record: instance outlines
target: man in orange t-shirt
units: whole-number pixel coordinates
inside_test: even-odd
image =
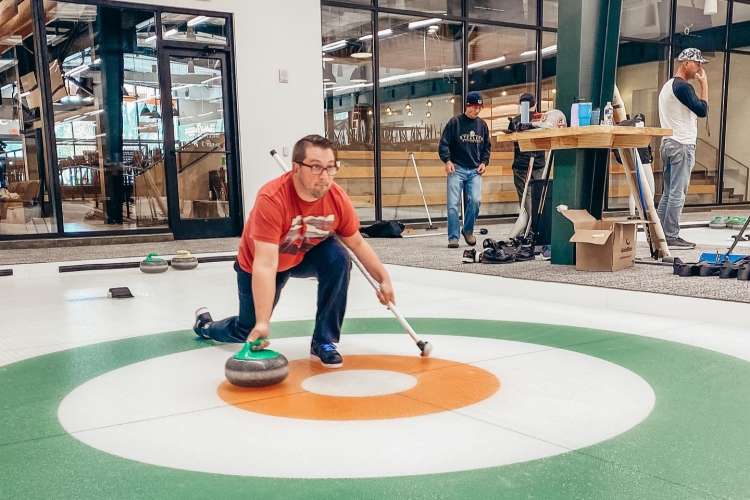
[[[318,281],[317,313],[310,354],[328,368],[339,368],[344,362],[336,349],[345,313],[351,263],[348,253],[334,235],[353,252],[380,286],[377,296],[381,303],[395,302],[394,292],[389,275],[375,253],[359,232],[359,221],[348,195],[332,180],[338,170],[333,144],[322,136],[310,135],[298,140],[293,149],[293,170],[271,181],[261,188],[243,231],[235,266],[239,296],[239,315],[214,322],[205,306],[196,311],[195,333],[201,337],[224,342],[251,342],[262,338],[262,348],[269,344],[271,313],[289,277],[316,277]]]

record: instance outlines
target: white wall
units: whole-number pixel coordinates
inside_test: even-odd
[[[172,4],[180,7],[219,12],[230,12],[234,14],[234,36],[238,94],[237,101],[242,172],[243,204],[246,215],[252,209],[256,192],[262,184],[279,174],[278,168],[268,154],[269,149],[276,149],[281,153],[284,147],[288,147],[290,156],[284,158],[289,162],[293,143],[302,136],[313,133],[323,134],[323,93],[322,84],[320,2],[315,0],[274,0],[270,3],[251,0],[183,0],[174,3],[166,0],[140,0],[138,2],[164,6]],[[278,83],[278,69],[288,70],[289,84]]]

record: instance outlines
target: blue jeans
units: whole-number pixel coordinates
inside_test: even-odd
[[[317,245],[306,253],[301,263],[291,269],[277,273],[274,307],[278,301],[281,291],[290,277],[301,278],[316,277],[318,281],[316,321],[313,336],[313,343],[317,344],[338,342],[345,313],[351,266],[351,261],[346,249],[332,237]],[[237,274],[237,283],[239,299],[239,315],[210,323],[203,331],[213,339],[222,342],[245,342],[256,321],[252,290],[252,274],[244,272],[235,261],[234,268]]]
[[[679,223],[689,184],[691,172],[695,163],[695,145],[684,144],[667,139],[662,142],[660,149],[663,166],[663,193],[658,206],[657,212],[667,238],[677,238],[680,230]]]
[[[477,168],[466,168],[455,164],[455,171],[447,177],[447,200],[448,222],[448,240],[459,240],[459,218],[462,189],[465,193],[466,197],[463,232],[467,234],[473,233],[474,225],[480,209],[481,201],[482,177],[477,172]]]

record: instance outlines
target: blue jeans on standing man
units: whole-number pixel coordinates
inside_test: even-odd
[[[673,140],[666,139],[661,143],[660,152],[663,165],[663,193],[658,206],[657,212],[662,225],[666,238],[673,239],[678,237],[680,228],[679,223],[689,185],[691,172],[695,163],[695,145],[683,144]]]
[[[461,198],[461,192],[465,191],[466,201],[463,230],[465,234],[473,233],[474,225],[480,209],[481,201],[482,178],[475,168],[466,168],[455,164],[455,171],[447,177],[447,200],[448,222],[448,240],[459,240],[459,218]]]
[[[281,291],[290,277],[301,278],[315,277],[318,281],[316,318],[312,342],[316,345],[338,342],[346,308],[351,266],[351,260],[345,248],[335,238],[330,237],[309,250],[298,265],[288,270],[277,273],[274,307],[278,301]],[[245,342],[256,321],[252,290],[252,274],[245,272],[235,260],[234,268],[237,274],[237,281],[239,300],[239,315],[211,323],[202,331],[216,341],[238,343]]]

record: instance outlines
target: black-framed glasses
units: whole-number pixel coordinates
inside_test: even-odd
[[[321,175],[324,170],[328,173],[328,175],[332,177],[336,175],[340,168],[336,165],[325,167],[317,165],[310,165],[303,162],[298,162],[299,164],[309,168],[314,175]]]

